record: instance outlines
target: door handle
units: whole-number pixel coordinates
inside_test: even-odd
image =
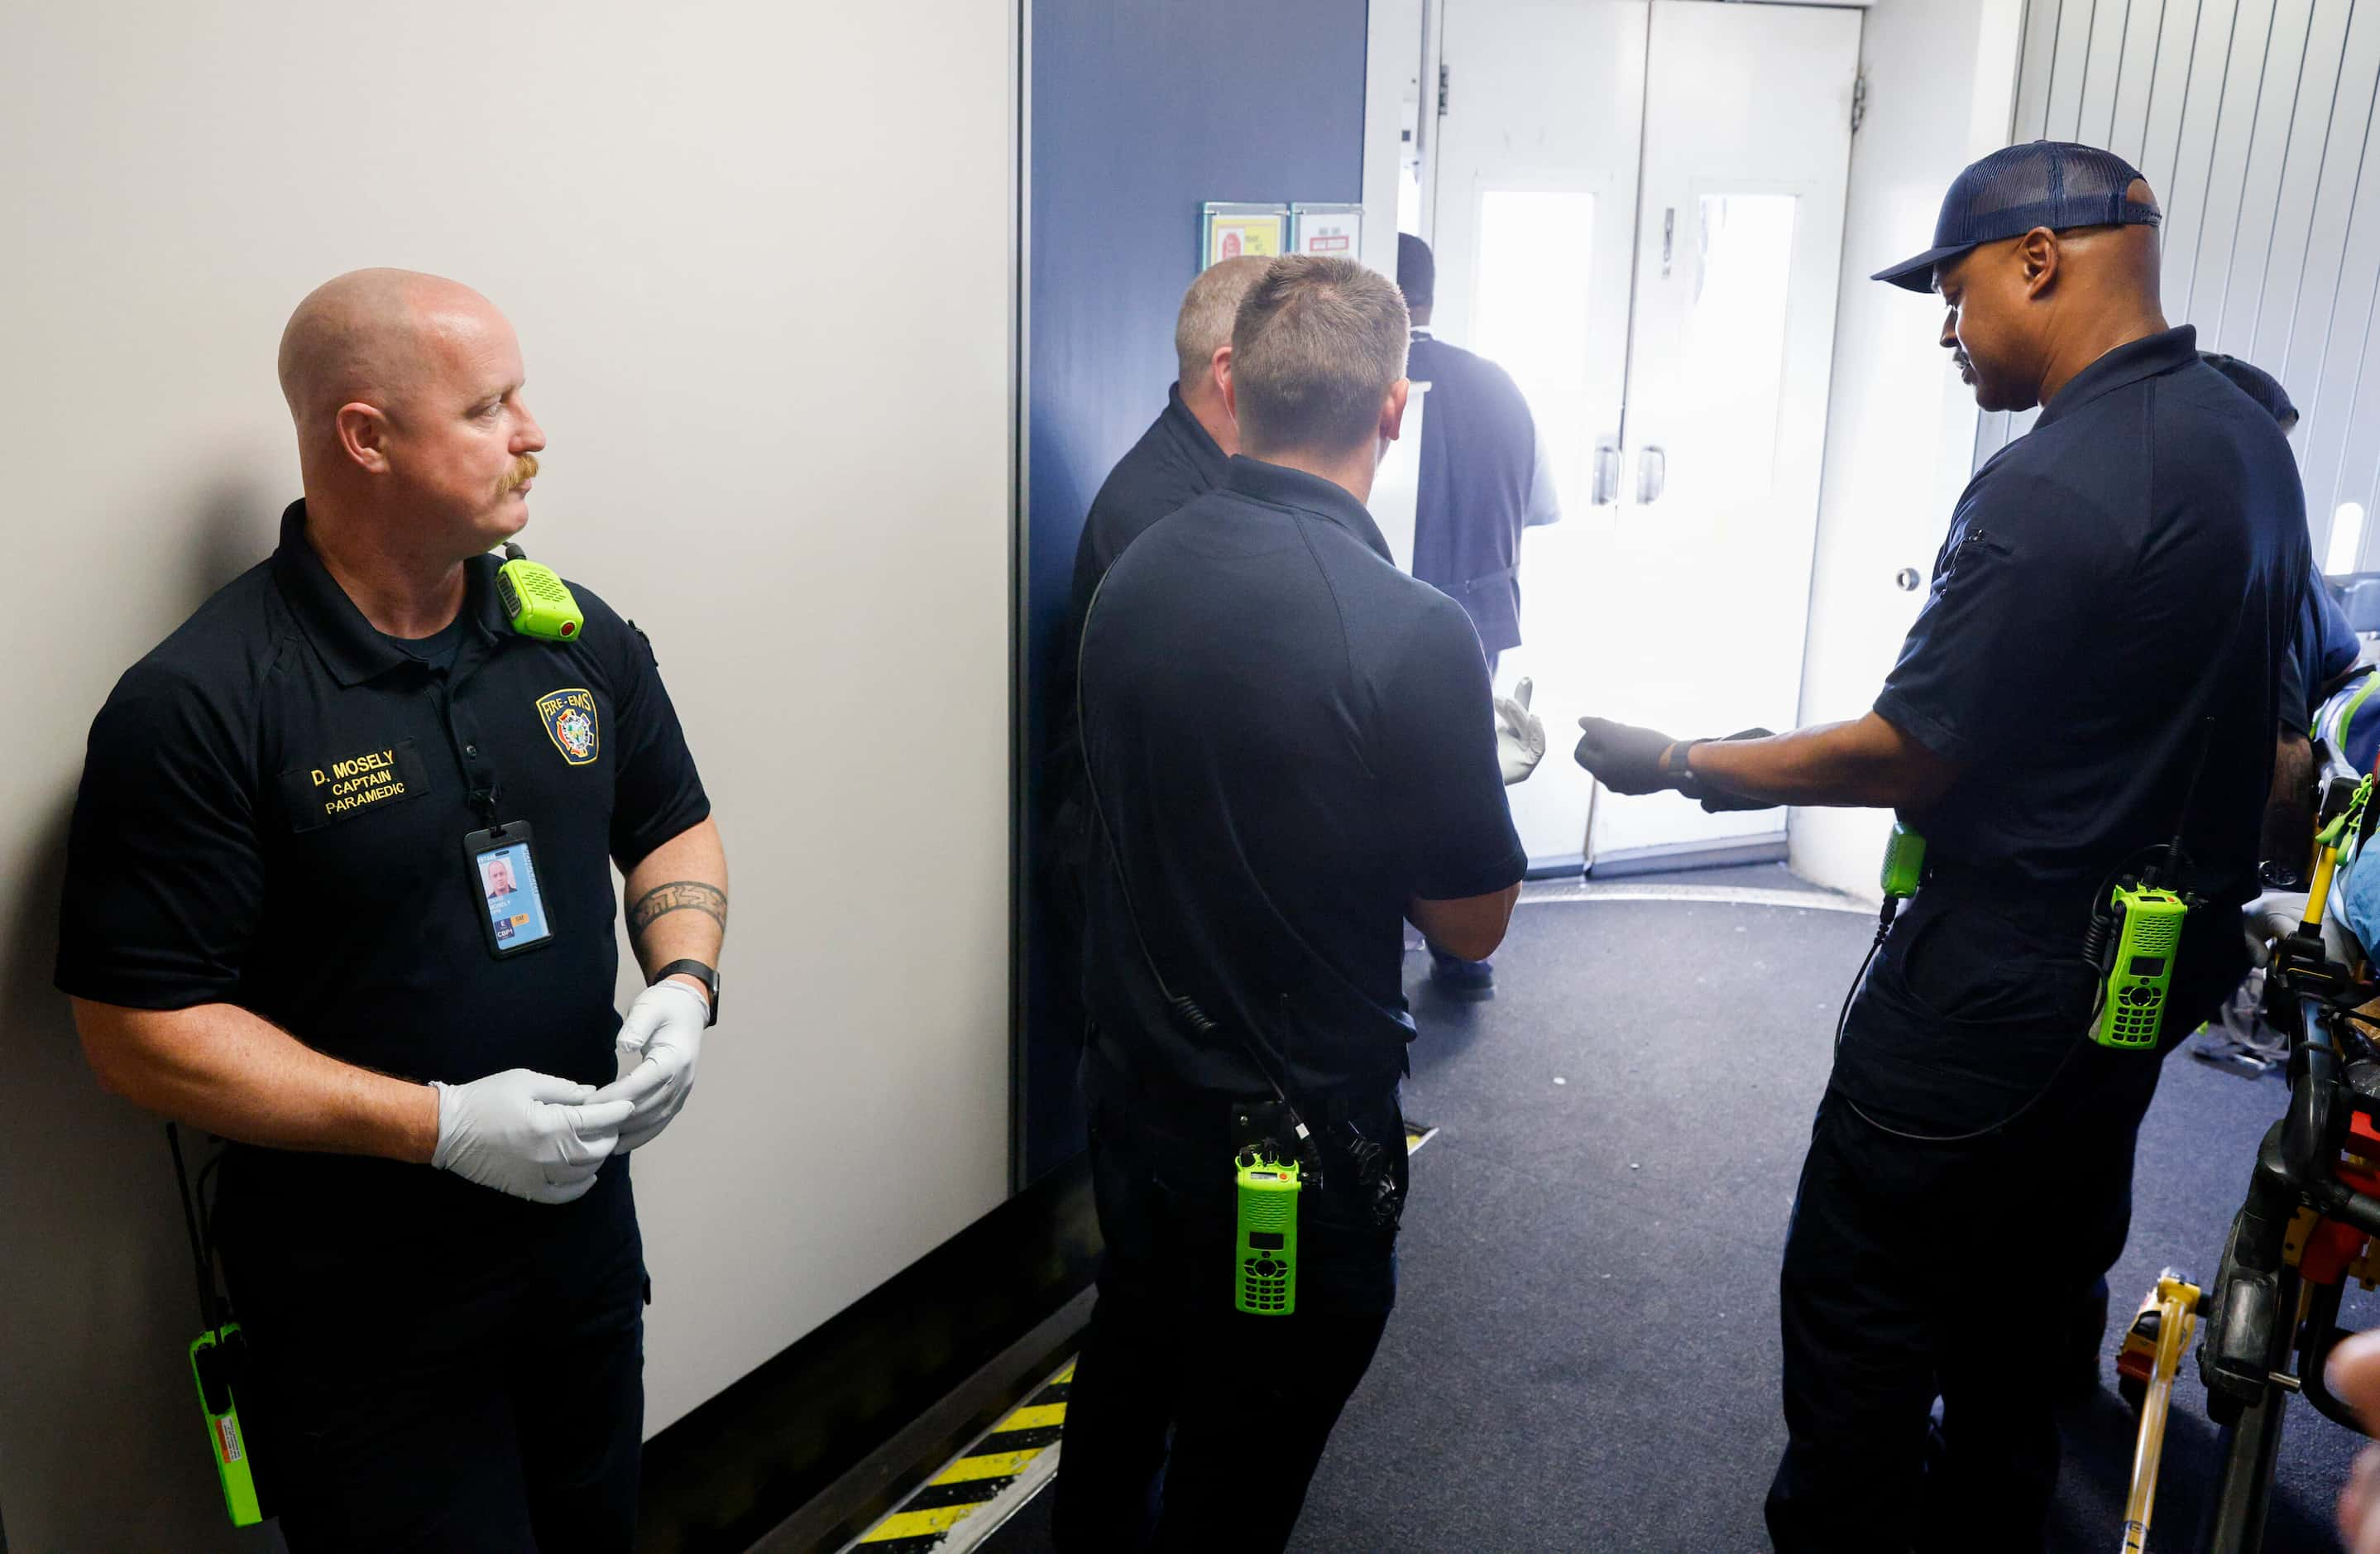
[[[1640,505],[1648,505],[1659,500],[1666,488],[1666,461],[1664,450],[1657,445],[1645,445],[1639,450],[1637,460],[1636,503]]]
[[[1607,439],[1598,443],[1594,452],[1593,476],[1590,504],[1595,506],[1614,505],[1619,502],[1621,454],[1616,440]]]

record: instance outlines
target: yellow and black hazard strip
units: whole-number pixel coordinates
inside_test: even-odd
[[[1054,1467],[1052,1450],[1062,1439],[1075,1365],[1070,1361],[1055,1377],[858,1540],[852,1548],[869,1554],[917,1554],[948,1548],[959,1524],[1000,1504],[1012,1490],[1022,1491],[1006,1509],[1011,1509],[1039,1488]]]
[[[1062,1442],[1075,1362],[1071,1360],[1051,1379],[855,1543],[848,1554],[916,1554],[971,1548],[985,1526],[961,1526],[989,1511],[999,1511],[992,1526],[1046,1484],[1054,1472],[1055,1450]],[[1440,1132],[1435,1125],[1407,1123],[1407,1153],[1416,1151]]]

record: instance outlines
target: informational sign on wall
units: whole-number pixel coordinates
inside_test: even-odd
[[[1359,204],[1299,204],[1292,207],[1291,252],[1323,257],[1360,259],[1362,244],[1363,207]]]
[[[1290,209],[1285,205],[1208,202],[1204,206],[1201,270],[1226,259],[1250,256],[1277,257],[1287,251]]]

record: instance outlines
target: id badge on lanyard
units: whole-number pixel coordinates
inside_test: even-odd
[[[548,944],[552,937],[535,863],[530,826],[524,820],[471,832],[464,840],[468,879],[491,954],[504,959]]]

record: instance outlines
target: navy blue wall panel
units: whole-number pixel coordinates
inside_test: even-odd
[[[1039,771],[1050,724],[1048,688],[1077,538],[1090,501],[1107,472],[1162,407],[1174,372],[1171,336],[1181,294],[1196,273],[1199,205],[1208,200],[1356,202],[1360,194],[1367,0],[1032,0],[1031,15],[1029,446],[1026,737],[1031,771]],[[1019,1090],[1023,1175],[1034,1179],[1080,1149],[1083,1131],[1072,1084],[1081,1029],[1071,953],[1047,930],[1038,870],[1026,915]],[[1026,861],[1037,858],[1043,806],[1028,794]]]

